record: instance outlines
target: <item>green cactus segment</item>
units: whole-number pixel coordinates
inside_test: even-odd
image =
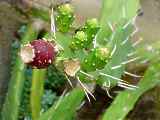
[[[87,36],[83,31],[79,31],[74,35],[73,40],[74,40],[71,44],[70,46],[71,48],[76,50],[84,48],[87,46]]]
[[[74,20],[74,14],[73,13],[74,11],[71,5],[69,4],[66,4],[59,6],[57,12],[56,19],[56,23],[57,27],[60,32],[68,32]]]
[[[20,102],[21,98],[21,95],[23,90],[24,82],[24,76],[25,66],[23,62],[21,61],[20,57],[17,57],[15,65],[11,74],[11,76],[12,76],[9,84],[8,91],[3,108],[1,116],[2,117],[1,120],[16,120],[18,119],[19,107],[21,100]],[[28,42],[29,42],[29,40],[35,39],[37,37],[37,33],[32,26],[33,25],[29,25],[29,26],[22,40],[22,44],[24,44]]]
[[[46,69],[34,69],[33,71],[32,82],[31,93],[30,98],[31,110],[32,114],[32,118],[33,120],[37,120],[39,118],[41,109],[41,101],[43,93],[44,83],[46,71]]]
[[[116,31],[115,31],[113,40],[111,40],[109,44],[114,47],[111,48],[114,48],[116,44],[116,49],[109,62],[105,67],[104,69],[98,71],[98,72],[105,73],[114,77],[119,78],[123,75],[125,69],[125,65],[122,65],[123,62],[128,60],[127,54],[131,53],[132,51],[133,53],[133,48],[131,43],[129,39],[130,39],[129,37],[133,30],[133,26],[134,25],[130,24],[125,28],[127,29],[122,29],[121,25]],[[110,81],[111,83],[111,87],[115,86],[117,83],[117,81],[115,79],[109,78],[105,76],[99,76],[99,79],[97,80],[98,84],[102,84],[101,85],[105,82],[106,82]],[[111,69],[116,66],[121,66],[116,69]],[[128,39],[125,44],[121,44],[127,39]]]
[[[139,0],[117,0],[116,2],[112,0],[103,0],[101,12],[100,21],[100,26],[101,28],[99,32],[98,33],[97,37],[97,41],[102,44],[105,42],[105,38],[111,35],[112,33],[112,31],[110,25],[114,26],[113,27],[113,31],[115,29],[115,25],[117,26],[118,23],[122,23],[120,22],[124,20],[122,19],[127,19],[125,20],[129,21],[135,17],[137,13],[137,11],[139,8],[140,7]]]
[[[44,120],[48,119],[53,120],[72,120],[75,114],[77,109],[80,105],[85,95],[83,90],[78,88],[73,89],[67,96],[64,96],[61,100],[57,101],[57,103],[51,107],[48,111],[41,115],[41,117],[37,120]]]
[[[82,69],[88,72],[95,71],[97,69],[103,69],[108,62],[110,57],[110,52],[108,48],[96,48],[92,50],[84,60],[81,65]]]
[[[160,68],[159,60],[158,62],[153,63],[149,68],[145,74],[143,79],[141,80],[140,81],[138,85],[139,88],[133,91],[126,90],[126,91],[120,93],[115,99],[111,105],[106,111],[102,119],[103,120],[124,120],[126,116],[134,107],[137,101],[140,97],[142,95],[147,91],[155,86],[160,84],[160,73],[157,72]]]
[[[28,117],[29,116],[30,117],[31,116],[30,103],[30,95],[31,81],[30,79],[31,75],[31,70],[29,69],[25,71],[25,74],[27,74],[25,78],[25,80],[22,94],[20,107],[19,108],[19,118],[20,120],[25,119],[26,115]]]

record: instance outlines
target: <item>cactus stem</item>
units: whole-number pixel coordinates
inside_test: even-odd
[[[122,8],[122,14],[123,18],[126,18],[126,7],[124,5]]]

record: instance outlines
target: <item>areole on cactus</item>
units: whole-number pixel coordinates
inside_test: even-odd
[[[84,60],[81,65],[83,70],[87,71],[88,72],[94,71],[98,69],[103,69],[108,62],[110,58],[110,52],[108,48],[106,47],[99,47],[101,48],[96,48],[92,49],[90,53],[88,54]]]

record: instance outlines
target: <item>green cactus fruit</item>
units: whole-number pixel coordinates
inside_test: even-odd
[[[74,12],[73,7],[69,4],[64,4],[60,6],[59,6],[57,11],[56,20],[56,25],[59,31],[62,32],[68,32],[74,20],[74,13],[73,15]]]
[[[87,43],[90,44],[91,44],[96,35],[100,28],[99,23],[98,25],[98,20],[95,18],[87,20],[84,26],[81,30],[85,32],[87,35],[87,39],[88,39]]]
[[[73,36],[73,40],[70,46],[71,48],[76,50],[84,48],[87,46],[87,36],[83,31],[79,31]]]
[[[104,68],[105,66],[108,62],[110,58],[110,53],[109,49],[104,47],[105,48],[96,48],[92,50],[84,60],[81,65],[81,68],[87,72],[91,72],[96,70],[99,69],[99,70]]]
[[[95,19],[90,19],[86,21],[85,25],[80,29],[78,30],[74,36],[74,38],[71,44],[71,48],[75,49],[76,50],[85,48],[89,48],[91,44],[92,42],[93,44],[93,39],[94,39],[100,27],[99,26],[97,19],[93,18]]]

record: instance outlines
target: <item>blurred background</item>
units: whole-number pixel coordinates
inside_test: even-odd
[[[50,11],[51,6],[56,6],[62,3],[66,2],[70,2],[74,6],[76,14],[76,25],[83,23],[88,18],[99,17],[100,15],[101,4],[101,0],[0,0],[0,108],[2,106],[8,85],[10,74],[11,61],[12,47],[15,39],[16,39],[20,36],[16,33],[23,25],[34,19],[30,14],[30,10],[34,8],[42,9]],[[145,44],[149,45],[149,44],[160,40],[160,0],[140,0],[141,8],[138,12],[138,16],[136,22],[139,31],[133,39],[135,41],[139,39],[143,39],[141,44]],[[160,98],[155,98],[155,94],[157,94],[160,89],[158,86],[152,90],[146,93],[137,104],[135,108],[128,117],[128,119],[135,120],[160,120],[160,108],[156,108],[156,102],[160,102]],[[98,114],[97,111],[93,111],[89,108],[81,112],[78,119],[81,120],[94,120],[94,114]],[[104,102],[100,95],[99,97],[100,101],[99,105],[91,106],[89,107],[97,109],[102,107]],[[49,25],[41,20],[43,28]],[[89,116],[93,116],[93,119],[86,118],[87,114]],[[102,94],[98,90],[97,94]]]

